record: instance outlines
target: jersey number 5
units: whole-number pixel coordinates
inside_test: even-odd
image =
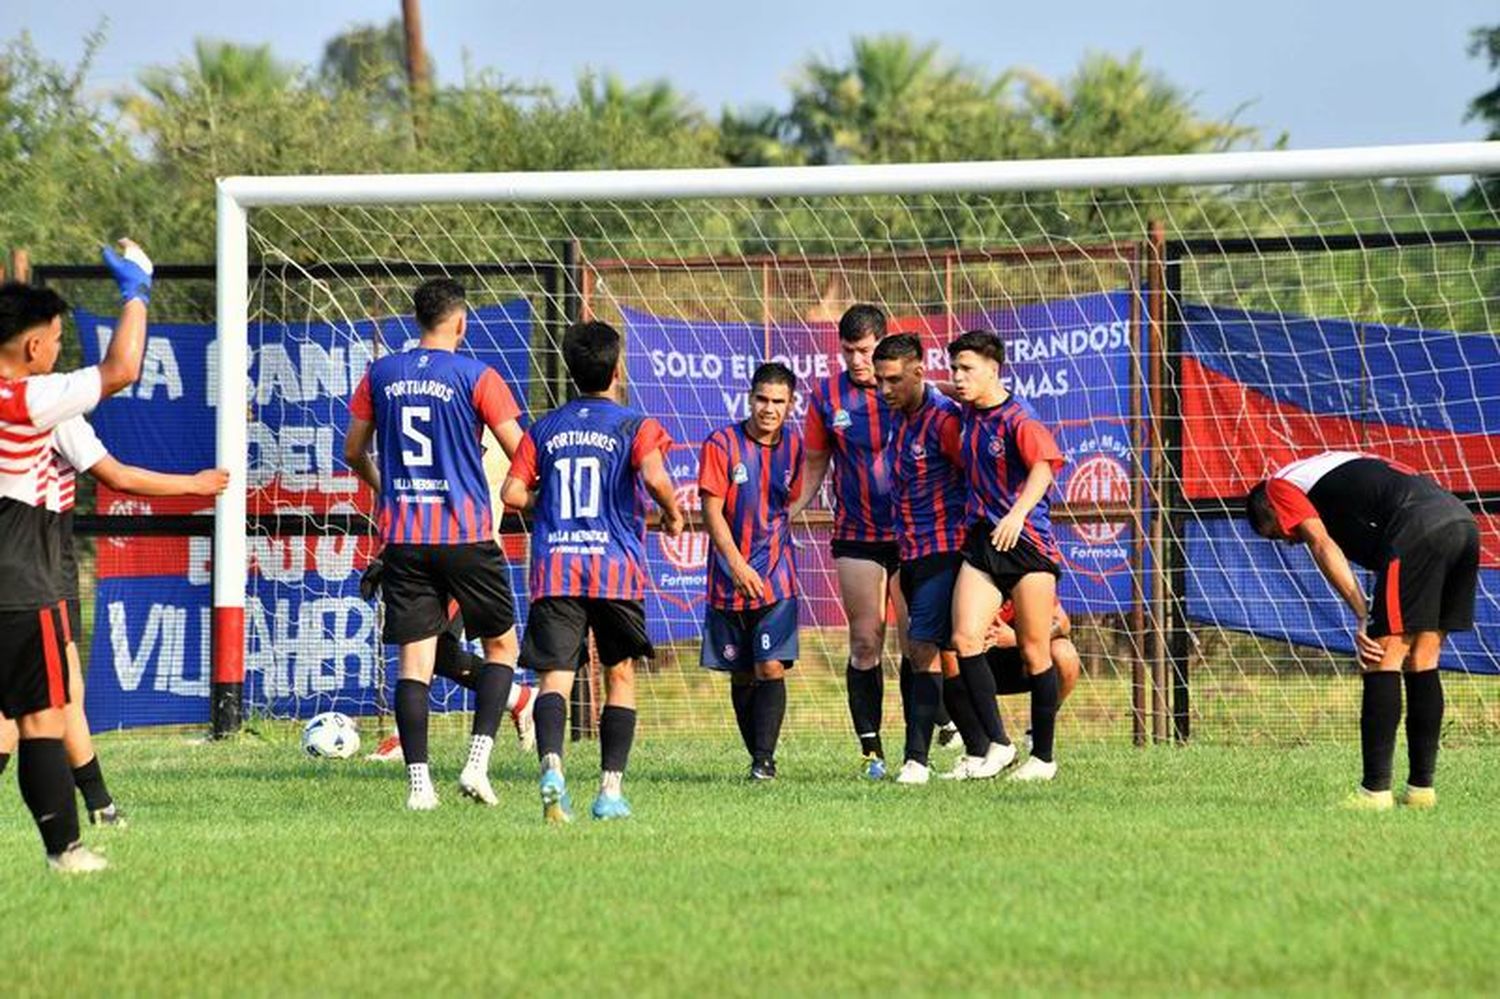
[[[433,462],[432,440],[429,434],[418,428],[419,422],[424,428],[431,424],[431,411],[429,407],[410,407],[401,409],[402,437],[413,446],[411,450],[403,446],[401,454],[404,465],[409,468],[419,466],[430,466]]]
[[[555,466],[558,474],[560,499],[559,511],[561,519],[586,518],[596,517],[600,510],[600,489],[601,475],[599,458],[591,457],[563,458],[558,459]]]

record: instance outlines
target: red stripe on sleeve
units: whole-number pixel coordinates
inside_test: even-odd
[[[520,415],[520,411],[509,388],[496,370],[488,367],[476,382],[472,399],[476,411],[487,426],[493,427],[516,418]]]
[[[355,390],[349,405],[350,412],[353,417],[368,422],[374,421],[374,410],[368,371],[367,371]]]

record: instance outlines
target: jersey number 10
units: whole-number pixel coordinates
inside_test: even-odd
[[[555,465],[559,482],[559,514],[562,519],[597,517],[600,511],[601,475],[599,458],[591,457],[559,458]]]

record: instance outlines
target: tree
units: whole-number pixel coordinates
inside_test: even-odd
[[[409,82],[407,74],[405,33],[400,18],[393,18],[383,26],[368,23],[355,25],[326,42],[318,73],[319,80],[331,89],[363,92],[382,102],[395,106],[409,105]],[[429,90],[436,72],[430,52],[423,61]]]
[[[275,58],[269,45],[252,46],[201,38],[194,41],[194,58],[175,67],[154,67],[140,73],[140,85],[149,99],[162,103],[187,97],[195,91],[201,91],[221,100],[244,100],[269,99],[284,93],[298,78],[300,69]]]

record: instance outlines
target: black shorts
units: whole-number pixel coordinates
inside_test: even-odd
[[[990,539],[995,526],[985,521],[973,523],[968,530],[962,551],[965,562],[988,575],[1002,594],[1008,596],[1015,585],[1021,578],[1032,573],[1044,572],[1059,578],[1061,570],[1058,564],[1040,552],[1024,539],[1020,539],[1009,551],[1001,552],[996,550]]]
[[[991,647],[986,650],[985,656],[996,685],[998,695],[1008,695],[1026,692],[1031,689],[1030,679],[1024,666],[1018,647],[1013,646],[1005,648]]]
[[[586,662],[587,636],[592,631],[601,664],[611,666],[629,659],[654,657],[654,648],[646,633],[644,608],[641,602],[597,598],[548,597],[535,600],[530,606],[519,658],[519,666],[539,672],[574,669]]]
[[[897,573],[901,563],[898,544],[894,541],[886,542],[874,542],[840,539],[833,539],[830,548],[833,559],[848,558],[874,562],[884,567],[888,575]]]
[[[449,601],[457,602],[467,634],[479,638],[496,638],[512,630],[516,620],[508,566],[494,541],[462,545],[387,545],[382,555],[385,566],[381,589],[385,612],[383,639],[387,644],[406,644],[437,636],[450,627]]]
[[[1403,528],[1391,541],[1391,558],[1377,573],[1368,631],[1371,638],[1427,631],[1463,631],[1472,629],[1477,585],[1481,537],[1476,523],[1471,516],[1464,520],[1453,520],[1437,526],[1424,525],[1418,520]]]
[[[0,712],[12,720],[47,709],[65,707],[69,698],[68,672],[65,650],[65,602],[61,602],[40,610],[0,612]]]

